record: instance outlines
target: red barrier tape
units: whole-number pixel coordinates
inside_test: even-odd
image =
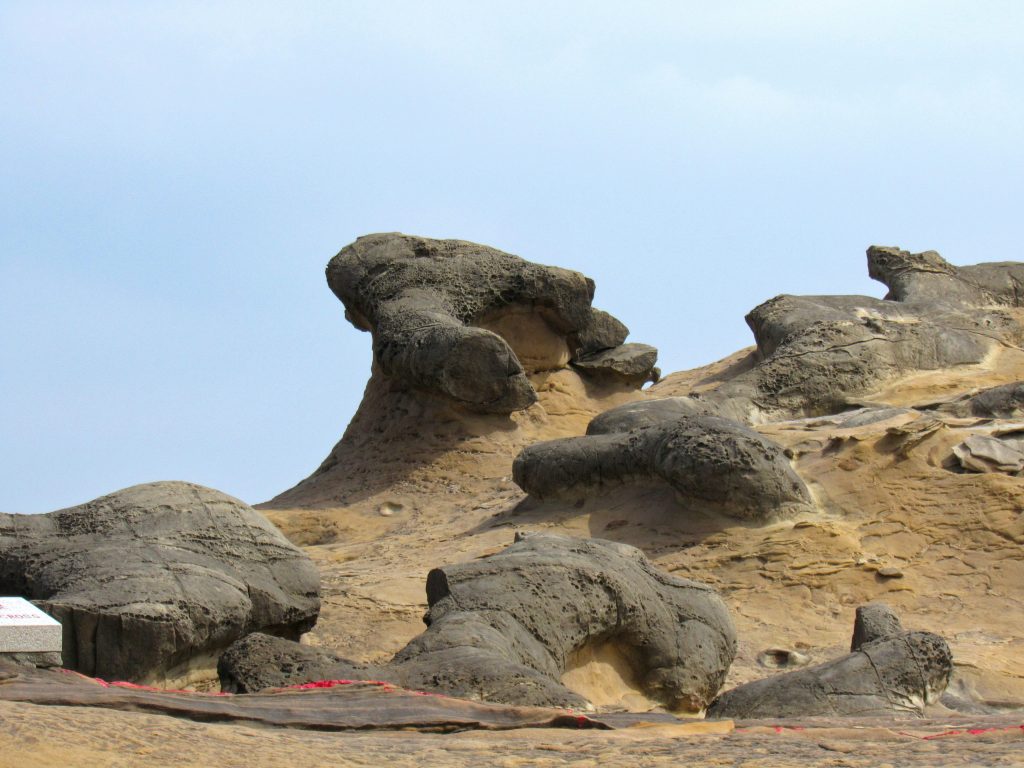
[[[1024,724],[1017,726],[978,728],[972,728],[961,730],[952,730],[920,737],[916,736],[915,737],[924,740],[931,740],[950,737],[969,735],[973,736],[996,732],[1019,731],[1024,733]],[[915,735],[903,732],[898,732],[902,735],[913,736]]]

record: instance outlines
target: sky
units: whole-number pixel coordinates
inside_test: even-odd
[[[707,364],[752,342],[742,316],[777,293],[885,293],[867,278],[864,251],[871,243],[937,251],[955,264],[1021,259],[1024,146],[1024,2],[890,0],[661,2],[283,2],[0,2],[0,511],[41,512],[73,505],[136,483],[172,479],[196,481],[257,504],[290,487],[318,467],[354,413],[370,370],[370,338],[350,327],[323,277],[327,260],[359,235],[387,230],[482,242],[537,262],[578,269],[597,281],[596,304],[626,322],[634,340],[656,345],[664,372]]]

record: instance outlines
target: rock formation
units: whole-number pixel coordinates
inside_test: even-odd
[[[591,307],[595,283],[578,272],[535,264],[486,246],[459,240],[437,240],[392,233],[363,236],[339,252],[327,266],[327,280],[332,290],[345,305],[347,318],[358,328],[373,333],[374,360],[384,374],[422,390],[439,393],[472,410],[488,413],[507,413],[527,408],[538,398],[525,374],[578,363],[583,370],[605,372],[642,383],[652,374],[657,352],[644,344],[622,347],[629,330],[618,320]]]
[[[588,701],[560,683],[575,652],[597,645],[614,645],[632,664],[638,686],[653,700],[672,710],[701,711],[720,688],[736,650],[732,621],[717,595],[708,587],[661,573],[636,548],[597,539],[584,540],[541,534],[530,536],[483,560],[431,570],[427,580],[428,629],[381,667],[358,666],[331,653],[269,638],[246,638],[222,657],[220,672],[225,690],[250,691],[326,677],[352,676],[380,678],[412,688],[515,704],[584,707]]]
[[[940,636],[927,632],[902,632],[898,617],[885,605],[875,604],[858,608],[851,654],[823,664],[755,681],[730,690],[718,697],[708,709],[708,718],[781,718],[785,717],[923,715],[926,705],[939,701],[953,674],[953,660],[948,644]]]
[[[1012,419],[1024,416],[1024,382],[1018,381],[986,389],[970,397],[967,403],[967,414],[981,418],[991,418]]]
[[[253,693],[264,690],[325,680],[380,680],[387,676],[380,667],[353,662],[323,648],[305,645],[295,641],[258,632],[254,632],[235,642],[218,659],[217,669],[222,691],[229,693]]]
[[[782,448],[746,426],[720,416],[698,415],[702,404],[684,397],[628,404],[604,413],[589,424],[586,436],[539,443],[525,448],[513,463],[513,478],[521,488],[537,498],[560,496],[569,498],[593,495],[625,483],[660,481],[668,483],[679,495],[681,502],[736,518],[759,521],[770,520],[812,510],[812,498],[802,480],[794,472]]]
[[[315,624],[320,606],[318,573],[306,554],[291,544],[265,518],[240,501],[212,489],[183,482],[159,482],[128,488],[78,506],[41,515],[0,515],[0,593],[26,596],[64,625],[63,655],[65,667],[106,679],[157,682],[188,675],[191,667],[209,665],[229,644],[251,632],[262,631],[296,639]]]
[[[536,264],[490,247],[459,240],[438,240],[392,233],[363,236],[341,250],[327,265],[327,280],[355,327],[372,334],[373,364],[363,401],[345,433],[318,469],[308,478],[269,502],[274,506],[330,507],[404,484],[411,469],[448,457],[463,489],[475,478],[466,474],[494,474],[480,463],[495,464],[491,445],[473,451],[480,438],[490,441],[498,433],[517,448],[539,439],[578,433],[578,424],[606,408],[640,396],[641,386],[659,376],[654,346],[625,342],[629,329],[612,315],[592,307],[595,283],[576,271]],[[462,461],[473,452],[479,461]]]
[[[883,603],[874,603],[857,607],[853,635],[851,641],[851,652],[856,652],[864,645],[871,642],[901,633],[903,628],[898,617],[889,606]]]
[[[956,268],[933,251],[915,254],[893,248],[874,246],[868,249],[869,275],[890,287],[885,300],[862,296],[779,296],[753,309],[746,318],[757,342],[756,362],[703,396],[727,416],[754,423],[794,416],[825,414],[842,410],[881,384],[907,374],[980,363],[997,345],[1015,342],[1021,330],[1010,310],[1021,306],[1024,295],[1018,290],[1024,267],[1016,263],[996,263]]]

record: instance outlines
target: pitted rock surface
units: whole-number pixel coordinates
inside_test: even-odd
[[[870,277],[887,285],[890,289],[885,298],[901,302],[930,302],[965,305],[969,307],[994,306],[998,305],[1016,307],[1024,305],[1024,264],[1016,262],[994,262],[958,267],[946,261],[935,251],[912,253],[892,247],[871,246],[867,252]]]
[[[593,421],[587,436],[543,442],[524,448],[513,464],[513,479],[523,490],[537,498],[556,497],[565,498],[590,496],[625,483],[664,481],[677,491],[683,502],[735,518],[761,521],[790,516],[814,509],[810,493],[793,468],[781,447],[740,423],[715,415],[673,415],[697,409],[700,402],[681,397],[667,403],[657,400],[629,404],[602,414]]]
[[[63,624],[63,664],[88,675],[117,680],[158,681],[195,660],[216,655],[245,634],[259,630],[296,638],[315,624],[319,609],[319,577],[313,563],[261,515],[240,501],[215,490],[184,482],[158,482],[125,489],[78,506],[40,515],[0,515],[0,593],[25,596]]]
[[[735,630],[723,602],[711,588],[657,571],[637,548],[604,540],[534,534],[491,556],[477,561],[432,570],[427,578],[428,629],[381,667],[357,670],[411,688],[511,704],[585,707],[586,700],[560,683],[574,652],[599,643],[615,643],[634,664],[638,683],[646,695],[672,710],[702,711],[721,686],[736,651]],[[222,683],[249,691],[268,681],[276,685],[305,682],[318,676],[354,672],[347,662],[325,652],[275,640],[236,644],[222,664]],[[285,665],[292,670],[307,663],[305,672],[282,674]],[[254,662],[244,661],[248,649],[254,651]],[[273,668],[269,672],[258,669],[264,663]]]
[[[594,282],[578,272],[536,264],[486,246],[459,240],[438,240],[393,233],[363,236],[339,252],[327,265],[327,283],[346,307],[346,316],[356,327],[373,333],[374,361],[383,373],[418,389],[439,393],[477,412],[508,413],[530,407],[538,398],[525,374],[534,370],[565,367],[571,361],[579,361],[581,370],[593,367],[642,384],[651,374],[657,354],[653,347],[630,345],[619,354],[600,355],[623,345],[629,330],[611,315],[593,308]]]
[[[708,718],[771,718],[833,716],[856,717],[894,715],[922,716],[926,705],[938,701],[949,682],[953,671],[952,655],[946,640],[930,632],[903,632],[862,644],[857,651],[827,663],[751,682],[724,693],[708,708]]]
[[[851,652],[858,651],[864,644],[898,634],[903,631],[899,617],[892,610],[889,606],[883,603],[871,603],[857,608],[853,634],[851,641]]]
[[[381,680],[380,669],[348,660],[326,649],[305,645],[292,640],[255,632],[233,643],[218,660],[217,669],[222,691],[229,693],[253,693],[270,688],[285,687],[320,680]]]
[[[747,422],[835,413],[856,403],[856,398],[888,381],[914,372],[931,371],[981,363],[992,350],[1005,343],[1015,344],[1021,328],[1009,310],[1021,306],[1024,263],[1006,262],[955,268],[933,251],[915,254],[893,248],[874,246],[868,249],[869,275],[890,287],[885,300],[864,296],[778,296],[753,309],[745,318],[757,341],[756,365],[735,375],[704,396],[723,414]]]

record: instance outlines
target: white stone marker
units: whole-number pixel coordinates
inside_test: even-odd
[[[62,629],[61,624],[22,597],[0,597],[0,653],[49,653],[62,651]]]

